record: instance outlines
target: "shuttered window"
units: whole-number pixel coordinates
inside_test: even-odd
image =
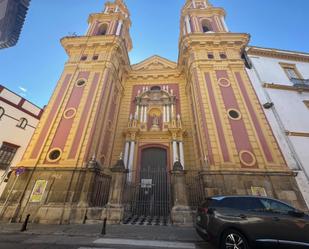
[[[0,168],[2,169],[6,169],[11,163],[16,153],[19,146],[5,142],[3,142],[1,147],[0,150]]]

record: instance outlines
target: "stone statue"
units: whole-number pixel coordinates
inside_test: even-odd
[[[152,124],[151,129],[153,131],[159,131],[160,130],[159,123],[159,118],[155,115],[154,115],[152,120]]]
[[[155,115],[154,114],[152,125],[154,126],[158,126],[159,124],[159,120],[157,116]]]

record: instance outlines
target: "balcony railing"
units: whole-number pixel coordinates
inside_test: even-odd
[[[291,80],[293,83],[295,87],[308,88],[309,88],[309,79],[303,79],[295,78],[291,78]]]

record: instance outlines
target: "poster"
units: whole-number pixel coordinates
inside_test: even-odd
[[[32,193],[30,197],[30,202],[41,202],[43,195],[45,191],[47,185],[47,181],[45,180],[37,180],[34,186]]]
[[[267,197],[267,194],[265,188],[261,187],[251,187],[252,195],[257,196]]]

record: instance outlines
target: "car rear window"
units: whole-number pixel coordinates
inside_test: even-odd
[[[237,197],[233,198],[225,198],[222,200],[217,204],[218,207],[235,209],[239,210],[254,211],[262,211],[264,208],[263,204],[261,202],[258,198],[242,197]]]

